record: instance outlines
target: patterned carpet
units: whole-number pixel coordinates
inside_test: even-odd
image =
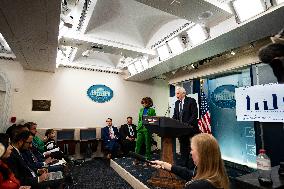
[[[70,188],[75,189],[127,189],[132,189],[132,187],[122,178],[109,166],[109,161],[103,159],[97,158],[99,159],[93,159],[93,160],[82,163],[81,165],[75,166],[72,168],[72,172],[74,179],[74,181],[78,184]]]
[[[141,162],[137,165],[134,166],[132,163],[134,160],[133,158],[129,157],[124,157],[120,158],[117,158],[113,160],[120,165],[123,168],[137,179],[143,183],[148,187],[152,189],[157,189],[155,188],[163,189],[160,187],[154,187],[148,184],[147,181],[147,180],[151,178],[156,169],[153,168],[149,166],[143,166],[143,162]],[[157,154],[153,154],[153,160],[158,159],[159,159],[159,156]]]
[[[74,181],[78,184],[68,189],[131,189],[132,187],[112,169],[109,165],[109,161],[101,158],[97,158],[92,160],[85,162],[72,168],[72,172],[74,179]],[[155,169],[148,166],[143,166],[143,163],[134,166],[132,163],[134,159],[130,157],[122,157],[118,158],[115,158],[114,161],[136,178],[147,186],[151,189],[163,189],[159,187],[154,187],[148,184],[147,180],[151,178],[151,177],[155,171]],[[236,189],[234,182],[236,180],[233,178],[255,171],[249,168],[238,165],[225,161],[226,168],[231,181],[231,189]],[[159,155],[153,153],[153,159],[159,159]]]

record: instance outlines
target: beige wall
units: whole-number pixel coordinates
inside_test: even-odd
[[[23,70],[22,66],[17,62],[0,60],[0,71],[4,72],[11,83],[11,109],[10,116],[16,116],[18,120],[31,121],[37,122],[40,128],[64,128],[87,127],[100,127],[105,126],[105,121],[107,117],[113,118],[114,125],[120,125],[124,123],[127,116],[133,116],[135,124],[137,121],[138,111],[141,106],[140,103],[142,97],[149,96],[153,98],[158,115],[162,115],[166,112],[168,101],[169,91],[167,82],[163,80],[154,80],[146,82],[135,82],[125,81],[120,75],[97,72],[93,72],[84,70],[77,70],[69,68],[58,68],[55,73],[51,73]],[[92,101],[87,95],[87,89],[94,84],[103,84],[111,88],[114,92],[114,97],[108,102],[100,104]],[[39,100],[51,100],[51,111],[42,112],[36,111],[32,111],[32,99]]]

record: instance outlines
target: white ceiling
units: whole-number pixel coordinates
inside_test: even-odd
[[[58,43],[58,30],[60,10],[60,2],[57,0],[44,0],[30,1],[28,2],[20,0],[12,1],[0,0],[0,31],[15,55],[17,60],[22,64],[25,69],[29,69],[36,70],[54,72],[56,66],[55,62]]]
[[[56,68],[56,63],[57,49],[62,56],[58,58],[57,63],[65,65],[75,65],[80,67],[84,66],[104,70],[110,70],[122,73],[127,63],[132,61],[139,57],[148,57],[151,59],[157,57],[156,51],[152,49],[154,44],[160,41],[174,31],[180,28],[179,32],[183,32],[193,22],[200,23],[213,30],[234,17],[226,7],[226,1],[222,0],[129,0],[66,0],[67,5],[62,4],[57,0],[39,0],[26,2],[21,0],[8,1],[0,0],[0,31],[11,48],[18,61],[27,69],[54,72]],[[187,59],[180,55],[182,57],[173,59],[180,62],[161,64],[129,78],[131,80],[144,80],[159,75],[190,63]],[[205,50],[197,52],[197,56],[194,59],[206,57],[213,55],[218,52]],[[229,45],[222,45],[223,41],[216,41],[220,47],[215,48],[224,51],[232,47]],[[236,32],[236,35],[229,35],[223,39],[230,40],[230,37],[235,40],[238,35],[242,36],[242,32]],[[201,14],[207,14],[209,11],[212,17],[200,19]],[[72,24],[72,28],[68,28],[64,26],[63,22]],[[251,38],[246,38],[242,43],[251,41]],[[218,33],[226,33],[224,28],[223,31]],[[233,31],[227,29],[228,32]]]

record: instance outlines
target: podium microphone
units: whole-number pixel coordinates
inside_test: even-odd
[[[130,150],[128,154],[131,158],[132,157],[140,161],[145,162],[146,162],[153,165],[154,164],[156,163],[153,163],[145,158],[145,157],[141,155],[131,151]]]
[[[164,116],[166,116],[164,117],[168,116],[168,113],[170,113],[171,106],[168,105],[168,107],[166,111]]]

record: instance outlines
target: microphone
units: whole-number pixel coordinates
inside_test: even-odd
[[[168,106],[164,116],[165,118],[168,114],[169,113],[170,113],[171,106],[168,104]]]
[[[149,163],[150,164],[154,165],[155,163],[152,162],[148,160],[143,156],[134,152],[130,151],[129,151],[128,155],[131,157],[132,157],[140,161]]]

